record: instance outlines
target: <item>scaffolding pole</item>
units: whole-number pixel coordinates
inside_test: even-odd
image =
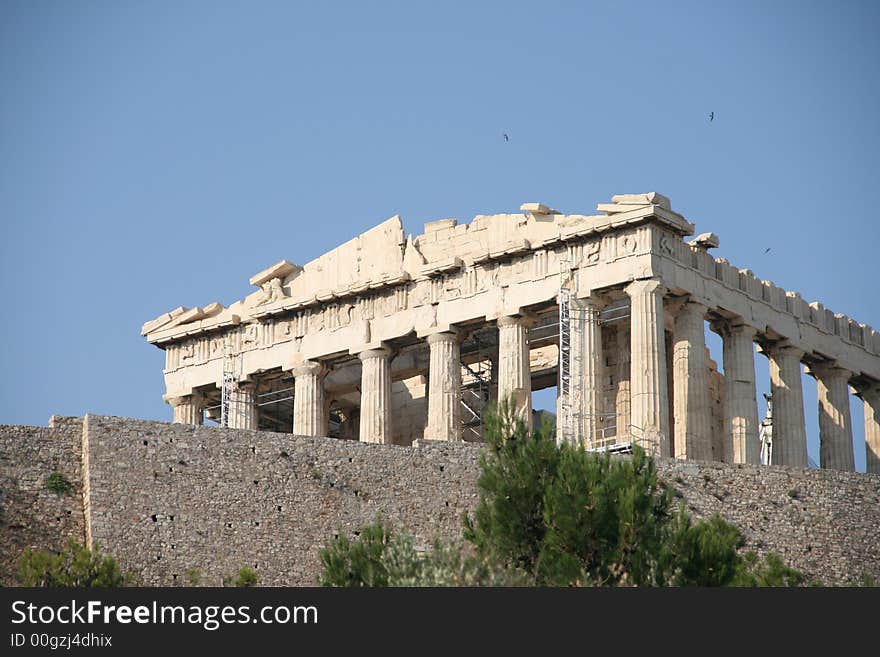
[[[587,322],[595,325],[595,330],[601,330],[601,326],[629,319],[629,306],[623,304],[597,311],[579,307],[576,301],[577,295],[576,283],[570,262],[563,260],[560,264],[558,339],[559,351],[558,383],[559,413],[557,420],[557,441],[584,445],[588,451],[601,452],[623,453],[632,451],[634,436],[640,433],[633,427],[624,435],[617,435],[617,413],[600,413],[594,408],[585,414],[581,407],[581,395],[582,357],[584,328]],[[613,426],[604,426],[613,420]]]
[[[463,411],[461,418],[462,431],[471,433],[476,440],[482,437],[483,423],[483,411],[489,399],[489,393],[492,377],[491,359],[482,359],[470,365],[461,361],[461,366],[467,376],[463,376],[460,397],[460,401]]]
[[[558,319],[559,341],[558,395],[559,405],[557,423],[557,442],[576,442],[579,438],[578,429],[575,425],[575,415],[573,406],[574,390],[574,382],[572,374],[572,361],[573,357],[571,324],[572,320],[572,309],[573,279],[569,261],[562,260],[560,264],[560,282],[558,296],[559,320]]]
[[[241,368],[240,357],[235,354],[229,339],[224,342],[223,364],[221,390],[221,411],[220,426],[225,428],[229,426],[230,412],[231,406],[233,402],[233,392],[237,384]],[[239,360],[237,369],[236,364],[237,358]]]

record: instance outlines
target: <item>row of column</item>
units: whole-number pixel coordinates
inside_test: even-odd
[[[755,375],[754,344],[756,329],[739,321],[730,321],[713,327],[722,335],[724,372],[726,381],[724,455],[712,455],[712,418],[703,323],[708,308],[690,299],[684,300],[675,317],[673,336],[671,373],[674,419],[671,427],[668,416],[668,398],[663,307],[664,288],[656,279],[632,282],[626,289],[631,301],[631,430],[636,439],[641,434],[649,445],[656,446],[661,455],[701,460],[722,459],[731,463],[760,463]],[[771,392],[773,401],[773,459],[775,464],[807,468],[806,434],[801,373],[803,351],[793,346],[781,344],[766,350],[770,365]],[[820,465],[824,468],[854,470],[854,460],[849,399],[849,383],[852,373],[838,366],[811,366],[811,372],[818,382],[820,445]],[[864,403],[868,472],[880,473],[880,385],[858,391]]]
[[[426,340],[430,350],[428,401],[428,420],[424,435],[427,440],[461,440],[461,367],[460,350],[461,336],[456,330],[431,334]],[[526,317],[512,316],[498,319],[499,341],[498,398],[511,400],[518,416],[531,427],[531,379],[527,333],[530,322]],[[390,443],[392,419],[391,398],[391,350],[383,347],[362,352],[358,355],[362,365],[359,439],[364,442]],[[320,362],[306,361],[293,368],[294,385],[293,406],[293,433],[300,435],[327,436],[328,420],[323,381],[326,369]],[[229,400],[229,428],[257,430],[258,426],[255,386],[250,382],[242,382],[235,387]],[[173,422],[185,424],[202,424],[202,399],[196,394],[168,399],[173,409]]]
[[[707,308],[691,299],[684,300],[676,312],[668,365],[664,318],[664,286],[655,279],[633,281],[625,290],[630,299],[629,372],[630,433],[635,440],[658,455],[700,460],[722,459],[734,463],[760,463],[754,356],[756,329],[739,320],[713,325],[723,338],[723,363],[726,381],[724,454],[713,454],[711,403],[703,323]],[[773,408],[774,463],[806,468],[807,458],[801,370],[803,351],[784,343],[768,350]],[[574,322],[572,339],[574,389],[580,435],[596,439],[601,430],[603,356],[600,324],[597,320],[601,302],[593,296],[576,300],[577,311],[587,315],[587,321]],[[460,440],[461,386],[460,333],[448,330],[427,337],[430,354],[426,440]],[[852,374],[838,367],[811,367],[819,388],[820,454],[821,467],[849,470],[854,468],[848,382]],[[531,378],[528,341],[529,319],[520,315],[499,318],[498,398],[510,400],[520,418],[531,427]],[[383,347],[362,352],[360,441],[388,444],[391,440],[391,350]],[[323,382],[326,369],[318,362],[307,361],[293,368],[294,386],[293,432],[300,435],[327,435],[328,421]],[[858,391],[864,402],[868,471],[880,473],[880,385]],[[230,403],[229,427],[257,429],[255,385],[243,383],[234,391]],[[169,399],[174,411],[174,423],[202,424],[200,399],[194,395]],[[670,414],[669,381],[672,389],[672,418]]]

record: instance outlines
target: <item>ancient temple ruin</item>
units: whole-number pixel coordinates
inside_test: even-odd
[[[594,215],[563,214],[540,203],[524,203],[519,213],[477,216],[467,225],[448,218],[426,224],[424,234],[408,238],[396,216],[303,266],[283,260],[249,279],[256,292],[227,307],[217,302],[194,308],[179,307],[143,325],[142,335],[166,353],[166,396],[177,423],[201,424],[206,417],[225,426],[407,445],[416,440],[480,440],[483,409],[495,400],[510,399],[526,422],[531,422],[531,391],[558,386],[558,438],[599,450],[640,443],[661,456],[758,464],[761,456],[755,377],[755,346],[769,360],[773,409],[773,464],[808,466],[801,365],[817,380],[821,467],[852,470],[854,463],[849,397],[851,389],[863,400],[868,472],[880,473],[880,335],[870,327],[804,299],[710,254],[719,238],[708,232],[686,242],[695,229],[660,193],[615,196]],[[711,363],[703,336],[706,321],[723,339],[723,375]]]

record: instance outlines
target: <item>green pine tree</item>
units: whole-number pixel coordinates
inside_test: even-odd
[[[550,423],[530,433],[508,404],[502,404],[497,412],[487,415],[484,432],[487,444],[480,461],[479,501],[473,517],[464,517],[464,537],[471,545],[463,552],[460,546],[435,545],[432,551],[418,554],[407,534],[395,533],[378,522],[365,528],[355,540],[340,536],[322,551],[323,572],[320,582],[328,586],[458,585],[645,586],[786,586],[802,584],[805,578],[772,553],[761,563],[754,554],[739,555],[745,540],[738,529],[718,516],[694,522],[684,510],[675,511],[672,491],[659,482],[653,460],[637,446],[629,458],[590,453],[580,446],[556,444]]]

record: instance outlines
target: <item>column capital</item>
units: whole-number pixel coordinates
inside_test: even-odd
[[[190,395],[174,396],[163,395],[163,400],[173,408],[177,408],[191,403],[197,399],[196,395],[192,394],[188,394]]]
[[[426,337],[426,341],[429,345],[440,342],[453,342],[460,343],[463,336],[460,331],[454,329],[449,331],[444,331],[430,334]]]
[[[583,295],[577,295],[575,298],[578,304],[588,307],[592,309],[598,310],[607,305],[608,303],[606,298],[595,290],[592,290]]]
[[[171,405],[173,409],[173,422],[177,424],[200,425],[203,423],[203,407],[204,397],[201,393],[193,392],[192,394],[173,397],[166,395],[162,398]]]
[[[687,297],[683,301],[679,309],[679,312],[698,314],[704,317],[708,311],[708,306],[691,297]]]
[[[806,352],[802,349],[786,342],[782,342],[774,345],[770,345],[767,350],[769,356],[778,355],[788,358],[796,358],[799,362]]]
[[[178,395],[174,396],[168,395],[162,395],[162,401],[174,408],[188,404],[199,404],[204,400],[204,396],[199,392],[194,391],[187,395]]]
[[[389,358],[393,351],[388,347],[383,346],[378,348],[365,350],[358,354],[358,358],[363,362],[363,361],[375,358]]]
[[[327,370],[323,363],[319,361],[314,361],[306,360],[294,365],[291,370],[294,377],[309,375],[321,376],[325,374]]]
[[[659,279],[643,279],[635,280],[628,284],[624,289],[626,293],[630,296],[654,293],[661,294],[665,294],[668,290]]]
[[[535,318],[530,315],[507,315],[498,318],[496,321],[499,328],[513,326],[522,326],[529,329],[535,322]]]
[[[833,362],[827,363],[811,364],[809,367],[810,372],[816,377],[823,380],[829,381],[841,378],[848,380],[853,376],[852,372],[837,365]]]
[[[873,382],[871,383],[854,386],[857,395],[864,400],[872,402],[880,402],[880,383]]]
[[[738,337],[747,337],[753,342],[758,333],[758,329],[746,323],[743,318],[738,316],[733,318],[716,318],[710,322],[710,329],[723,337],[727,336]]]
[[[742,318],[735,318],[734,320],[730,320],[726,323],[731,334],[737,336],[744,336],[748,335],[752,341],[757,334],[758,329],[744,322]]]

